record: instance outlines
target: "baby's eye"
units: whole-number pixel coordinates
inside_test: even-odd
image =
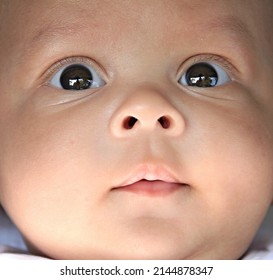
[[[86,90],[86,89],[102,87],[106,83],[99,75],[90,65],[80,64],[71,64],[60,69],[53,77],[50,82],[53,86],[67,90]]]
[[[213,87],[217,86],[222,85],[230,81],[230,79],[228,75],[224,69],[218,65],[212,63],[200,62],[202,63],[197,63],[191,66],[182,76],[179,80],[178,82],[183,85],[185,86],[198,87]]]

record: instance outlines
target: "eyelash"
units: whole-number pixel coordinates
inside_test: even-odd
[[[79,57],[81,56],[77,57],[69,57],[62,59],[58,61],[45,72],[43,80],[46,82],[44,82],[47,86],[50,82],[50,80],[54,74],[56,74],[61,68],[70,64],[78,64],[82,63],[84,64],[91,65],[102,77],[106,78],[106,76],[104,72],[97,66],[95,64],[93,60],[89,58],[85,57]],[[102,69],[104,68],[99,65]]]
[[[227,71],[231,78],[233,78],[239,72],[237,68],[226,58],[221,56],[210,54],[200,54],[202,55],[195,56],[188,59],[186,63],[187,65],[186,70],[191,66],[195,64],[203,62],[207,62],[214,63],[222,67]],[[185,67],[182,68],[185,69]]]
[[[208,62],[215,63],[223,67],[227,72],[232,79],[234,78],[239,71],[228,59],[217,55],[209,54],[203,54],[195,56],[189,58],[185,63],[184,61],[182,65],[183,70],[178,71],[179,78],[191,66],[198,63],[204,62]],[[48,85],[52,76],[57,73],[58,70],[67,65],[75,63],[83,63],[91,65],[101,76],[105,78],[106,77],[105,73],[99,68],[104,69],[100,64],[100,68],[96,66],[93,60],[84,56],[82,57],[70,57],[64,58],[60,60],[55,63],[44,73],[43,84]],[[186,63],[186,68],[185,66]]]

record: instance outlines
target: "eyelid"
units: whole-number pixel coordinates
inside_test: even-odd
[[[194,65],[195,64],[203,62],[214,63],[222,67],[227,73],[231,79],[232,80],[234,80],[238,78],[239,72],[237,68],[230,62],[230,60],[222,56],[211,54],[199,54],[201,55],[196,55],[191,57],[184,62],[182,64],[179,68],[177,75],[178,78],[188,70],[190,66]]]
[[[46,70],[42,76],[43,84],[44,84],[48,85],[53,75],[57,73],[62,67],[67,66],[71,64],[81,63],[91,65],[98,74],[104,79],[107,84],[109,79],[109,78],[106,72],[102,66],[97,62],[87,57],[82,56],[75,56],[71,57],[67,57],[60,60],[56,62]]]

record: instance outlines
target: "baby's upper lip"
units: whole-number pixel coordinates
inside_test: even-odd
[[[169,183],[173,183],[182,184],[182,183],[171,169],[165,166],[156,165],[150,164],[144,164],[140,165],[129,173],[128,176],[126,176],[125,180],[121,181],[121,183],[117,186],[114,188],[120,187],[124,187],[135,183],[142,180],[153,181],[163,181]]]

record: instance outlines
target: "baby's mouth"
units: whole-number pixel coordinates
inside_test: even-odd
[[[169,195],[189,185],[180,182],[176,176],[171,172],[167,169],[163,167],[151,166],[144,165],[137,168],[137,169],[130,173],[128,177],[118,186],[111,189],[113,191],[128,192],[140,195],[150,196],[154,197],[163,196]]]
[[[134,183],[127,185],[115,188],[112,190],[129,192],[141,195],[152,196],[165,196],[170,194],[186,186],[186,184],[175,183],[162,181],[160,180],[154,180],[150,181],[145,179],[143,179]]]

